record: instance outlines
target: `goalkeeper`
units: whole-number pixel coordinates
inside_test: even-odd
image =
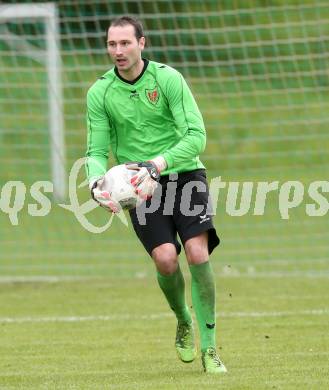
[[[133,182],[137,192],[144,198],[151,197],[159,180],[165,195],[171,173],[177,173],[177,182],[176,198],[172,215],[164,213],[164,195],[159,209],[146,215],[146,224],[140,224],[135,209],[129,212],[136,234],[155,263],[158,283],[177,319],[175,346],[179,357],[184,362],[192,362],[196,356],[192,318],[185,299],[185,284],[178,260],[181,248],[177,235],[184,247],[192,279],[192,300],[197,320],[201,342],[201,357],[204,370],[209,373],[219,373],[227,371],[216,351],[215,282],[209,256],[219,242],[211,217],[206,211],[209,196],[205,168],[198,156],[205,149],[206,135],[202,117],[190,90],[181,74],[169,66],[142,58],[145,41],[142,25],[134,18],[124,16],[113,21],[108,29],[107,40],[107,51],[115,66],[94,83],[87,94],[87,122],[88,130],[86,170],[93,196],[96,201],[116,211],[114,202],[103,199],[97,187],[107,167],[110,149],[119,165],[133,160],[138,163],[128,163],[127,167],[136,171]],[[199,193],[194,186],[191,198],[190,209],[204,205],[204,211],[198,215],[188,216],[181,212],[183,186],[192,181],[201,183],[205,191]]]

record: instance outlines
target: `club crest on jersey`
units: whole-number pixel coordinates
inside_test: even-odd
[[[159,99],[159,93],[157,89],[157,87],[153,88],[155,89],[146,89],[146,95],[148,100],[151,104],[156,105]]]

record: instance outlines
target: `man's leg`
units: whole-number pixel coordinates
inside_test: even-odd
[[[209,347],[216,347],[215,337],[216,333],[215,326],[216,322],[215,313],[215,282],[212,268],[209,262],[208,247],[208,242],[207,231],[186,241],[185,246],[186,255],[192,277],[192,281],[191,285],[192,289],[192,300],[200,331],[201,351],[205,351]]]
[[[170,243],[165,243],[152,250],[152,257],[157,269],[157,277],[159,285],[163,292],[171,308],[174,312],[179,322],[189,323],[193,322],[185,299],[185,281],[178,262],[178,257],[175,246]]]
[[[184,246],[192,278],[192,300],[198,323],[200,334],[201,343],[202,361],[204,368],[206,372],[225,372],[226,369],[216,353],[216,324],[215,301],[215,280],[212,268],[209,262],[208,243],[208,232],[205,232],[186,241]]]
[[[157,269],[157,277],[159,285],[165,296],[169,305],[174,312],[178,321],[175,345],[179,358],[184,362],[189,362],[193,361],[196,355],[194,340],[194,334],[192,322],[192,318],[185,300],[185,281],[178,262],[178,257],[175,245],[169,243],[165,243],[152,250],[152,257]]]

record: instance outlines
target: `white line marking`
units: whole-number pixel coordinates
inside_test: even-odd
[[[316,278],[321,279],[325,279],[329,278],[329,269],[317,270],[290,270],[268,271],[258,271],[253,267],[247,267],[244,271],[234,267],[223,266],[220,271],[216,272],[216,276],[220,278],[274,278],[307,278],[312,279]],[[112,278],[97,274],[94,276],[82,276],[84,275],[69,276],[33,275],[29,276],[0,276],[0,284],[25,283],[50,283],[71,282],[75,282],[91,280],[106,280]],[[134,275],[129,275],[129,277],[140,279],[147,278],[153,278],[153,268],[152,271],[135,272]]]
[[[155,320],[173,317],[173,313],[170,312],[166,313],[162,313],[147,315],[138,315],[124,314],[108,315],[86,316],[63,316],[41,317],[0,317],[0,323],[3,324],[39,323],[47,323],[58,322],[62,323],[77,322],[110,321],[131,320]],[[329,315],[329,309],[315,309],[311,310],[292,311],[264,312],[222,312],[217,314],[218,318],[255,318],[275,317],[298,316],[322,316]]]
[[[6,264],[8,265],[0,264],[0,270],[14,270],[23,269],[21,270],[30,269],[28,270],[37,269],[48,269],[46,270],[54,269],[58,270],[71,269],[77,270],[84,269],[91,269],[102,268],[111,269],[114,267],[108,264],[110,262],[101,263],[87,264],[77,263],[41,264]],[[328,265],[329,261],[329,257],[323,257],[321,258],[308,259],[298,258],[285,259],[283,258],[278,258],[263,260],[248,260],[248,264],[253,265],[270,265],[274,264],[281,265],[295,265],[295,263],[302,264],[311,264],[312,266],[323,263]],[[127,268],[129,271],[133,268],[139,268],[142,266],[143,262],[135,262],[123,259],[119,264],[116,264],[114,268]],[[214,265],[223,267],[227,264],[227,260],[224,262],[215,259],[211,260]],[[228,262],[235,267],[243,266],[243,262],[233,261]]]
[[[238,269],[233,267],[229,268],[227,267],[223,267],[223,270],[216,275],[223,277],[227,277],[232,278],[236,277],[251,278],[329,278],[329,270],[319,270],[315,271],[311,270],[290,270],[268,271],[257,271],[252,267],[248,267],[244,272]]]
[[[321,271],[298,271],[300,272],[292,271],[268,272],[242,272],[235,270],[229,273],[223,272],[217,272],[216,277],[228,279],[231,278],[238,278],[253,279],[257,278],[262,279],[290,278],[313,279],[329,279],[329,272],[325,270]],[[31,283],[58,283],[102,280],[105,281],[113,278],[96,275],[94,277],[86,276],[44,276],[4,276],[0,277],[0,285],[6,284]],[[146,273],[140,273],[136,272],[131,278],[140,279],[151,278],[153,275]],[[120,279],[120,276],[116,277]]]
[[[99,279],[99,277],[95,277],[95,278],[88,276],[90,277],[76,276],[51,276],[38,275],[34,276],[0,276],[0,284],[23,283],[52,283],[65,282],[82,281],[94,279]]]

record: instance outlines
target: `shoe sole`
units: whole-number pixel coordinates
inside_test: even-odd
[[[194,354],[190,359],[186,360],[183,360],[183,359],[179,352],[178,351],[177,347],[176,349],[177,355],[179,359],[180,360],[184,363],[190,363],[194,361],[196,357],[197,353],[195,349]]]
[[[227,373],[227,370],[225,366],[223,366],[220,370],[208,371],[206,370],[204,366],[203,365],[204,372],[207,374],[223,374]]]

